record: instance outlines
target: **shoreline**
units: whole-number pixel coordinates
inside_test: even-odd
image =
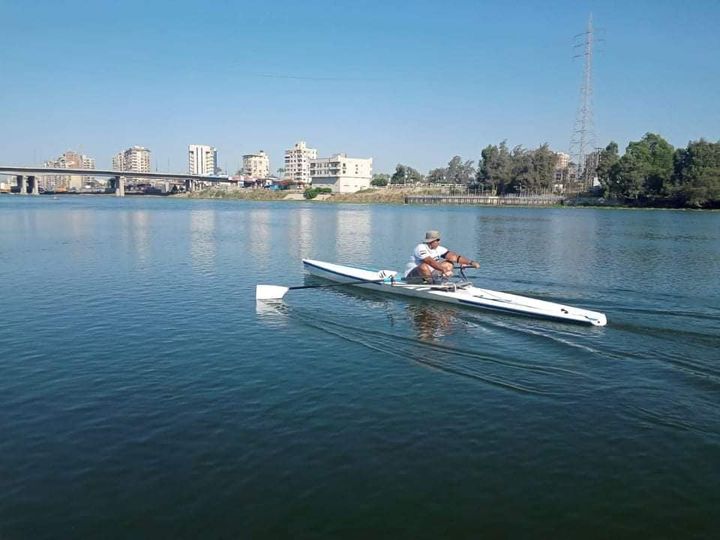
[[[300,191],[274,191],[263,189],[248,189],[233,191],[209,189],[191,193],[161,194],[131,194],[126,196],[178,199],[254,201],[256,202],[310,202],[318,204],[371,204],[428,207],[436,206],[455,207],[498,208],[581,208],[640,210],[670,210],[719,212],[720,208],[700,208],[645,204],[625,204],[619,201],[599,198],[579,198],[575,200],[565,200],[557,204],[540,204],[522,203],[522,196],[498,203],[486,204],[468,201],[468,195],[450,196],[436,189],[380,189],[363,190],[352,194],[321,194],[312,199],[305,199]],[[442,201],[428,203],[407,203],[407,197],[439,197]],[[89,193],[59,193],[52,197],[101,195],[115,197],[111,194]],[[11,196],[20,194],[0,192],[0,196],[5,195]]]

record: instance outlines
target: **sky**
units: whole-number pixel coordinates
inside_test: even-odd
[[[454,155],[477,162],[483,147],[506,140],[508,145],[534,148],[547,142],[554,151],[569,151],[579,100],[584,65],[573,46],[591,14],[598,38],[593,57],[593,113],[597,147],[616,141],[621,149],[647,132],[659,133],[677,148],[699,138],[720,141],[720,0],[587,1],[393,0],[220,1],[0,0],[0,165],[38,165],[71,149],[95,158],[98,168],[110,168],[113,155],[135,144],[151,149],[153,171],[186,172],[188,144],[208,144],[217,148],[219,165],[232,174],[242,165],[242,155],[263,150],[269,153],[273,172],[283,165],[284,151],[302,139],[323,158],[342,151],[351,157],[373,157],[374,171],[391,173],[399,162],[422,171],[444,166]]]

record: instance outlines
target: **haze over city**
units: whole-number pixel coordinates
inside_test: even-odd
[[[468,2],[220,2],[208,5],[191,2],[25,2],[4,0],[0,80],[0,164],[39,164],[70,149],[95,157],[98,168],[110,168],[112,157],[129,146],[141,145],[153,150],[153,170],[186,171],[188,144],[208,144],[217,148],[220,168],[234,173],[242,164],[242,156],[263,149],[270,155],[272,171],[282,166],[283,151],[303,139],[324,157],[339,152],[373,158],[375,172],[391,172],[397,163],[405,163],[423,171],[444,165],[454,155],[477,161],[482,147],[505,140],[512,146],[535,147],[547,141],[555,151],[568,152],[582,77],[582,59],[574,59],[573,36],[584,31],[590,13],[598,32],[593,75],[595,130],[599,146],[614,140],[622,147],[652,130],[677,147],[700,138],[719,139],[720,105],[717,101],[720,4],[707,0],[688,5],[677,2]]]

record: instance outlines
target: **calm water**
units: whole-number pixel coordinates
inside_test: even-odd
[[[88,197],[41,198],[2,196],[0,210],[0,538],[285,537],[426,538],[449,537],[567,537],[634,538],[719,537],[720,528],[720,213],[570,209],[516,209],[337,205]],[[341,288],[290,292],[280,306],[255,306],[255,283],[297,285],[310,282],[302,270],[302,257],[399,269],[427,228],[441,229],[445,244],[483,263],[475,281],[484,286],[605,311],[610,324],[602,329],[485,313]]]

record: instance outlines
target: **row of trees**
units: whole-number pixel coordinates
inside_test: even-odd
[[[641,140],[629,143],[623,156],[619,156],[618,145],[612,141],[599,155],[598,160],[597,175],[605,195],[611,197],[639,203],[692,207],[720,207],[720,142],[714,143],[702,140],[690,142],[686,148],[675,149],[659,135],[648,132]]]
[[[686,148],[675,149],[659,135],[648,133],[640,140],[629,143],[624,154],[620,157],[618,143],[612,142],[604,149],[591,157],[587,162],[596,164],[587,176],[599,179],[600,187],[593,190],[593,194],[619,200],[628,204],[641,204],[696,207],[720,207],[720,142],[713,143],[702,140],[690,142]],[[429,184],[457,184],[474,191],[484,190],[500,195],[525,192],[536,193],[560,190],[574,178],[575,165],[570,163],[564,168],[559,167],[559,155],[551,150],[546,143],[532,150],[517,146],[510,149],[504,141],[497,145],[490,145],[483,149],[476,169],[473,160],[464,161],[460,156],[454,156],[445,167],[433,169],[425,176],[410,166],[398,164],[393,175],[378,174],[373,177],[372,185],[431,183]]]

